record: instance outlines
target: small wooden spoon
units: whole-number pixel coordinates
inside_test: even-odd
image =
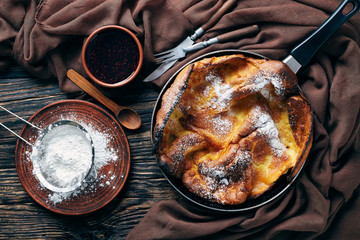
[[[86,79],[74,70],[70,68],[67,73],[67,77],[83,90],[91,96],[100,102],[113,112],[117,117],[120,123],[126,128],[134,130],[139,128],[141,124],[141,119],[139,115],[134,110],[127,107],[120,106],[113,101],[108,98],[97,88]]]

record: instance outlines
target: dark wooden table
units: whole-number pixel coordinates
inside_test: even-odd
[[[170,185],[159,170],[152,152],[150,138],[150,121],[154,105],[158,95],[158,91],[140,84],[121,90],[107,91],[109,96],[120,104],[132,107],[142,116],[142,127],[135,131],[124,130],[129,141],[131,156],[131,166],[129,176],[125,186],[117,197],[106,206],[96,212],[80,216],[68,216],[55,213],[42,207],[31,198],[20,183],[15,166],[15,148],[17,137],[0,126],[0,239],[124,239],[128,233],[143,217],[153,204],[165,199],[182,198]],[[26,119],[30,118],[35,112],[47,105],[65,99],[78,97],[65,94],[60,91],[56,80],[43,81],[32,77],[19,67],[14,64],[6,72],[0,73],[0,104],[10,110]],[[360,203],[360,192],[356,191],[352,200],[345,204],[330,227],[328,232],[323,239],[333,236],[333,230],[346,229],[347,236],[358,236],[351,227],[354,224],[347,224],[348,214],[360,214],[358,210],[349,212],[345,211],[348,206],[352,209],[359,209]],[[24,125],[23,122],[0,109],[0,121],[19,134]],[[93,101],[87,96],[86,100]]]
[[[103,239],[124,239],[128,233],[143,217],[152,205],[162,200],[180,197],[171,187],[160,171],[152,154],[150,138],[150,121],[155,102],[159,92],[139,83],[139,86],[133,86],[123,92],[114,91],[107,93],[117,102],[133,108],[141,115],[142,123],[141,128],[135,131],[124,130],[129,141],[131,156],[131,166],[129,176],[125,186],[117,197],[106,206],[96,212],[81,216],[67,216],[54,213],[42,207],[31,198],[20,183],[15,166],[15,147],[17,138],[1,126],[0,131],[0,239]],[[10,110],[28,120],[37,111],[50,103],[74,97],[60,92],[57,81],[44,81],[32,77],[19,67],[14,64],[6,72],[0,73],[0,104]],[[0,121],[19,134],[25,124],[13,116],[0,109]],[[101,105],[94,101],[97,105]]]

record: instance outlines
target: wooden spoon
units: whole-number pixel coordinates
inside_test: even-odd
[[[83,90],[91,96],[100,102],[113,112],[116,116],[121,124],[126,128],[134,130],[139,128],[141,124],[141,119],[139,115],[134,110],[124,106],[120,106],[113,101],[108,98],[97,88],[86,79],[74,70],[70,68],[67,73],[67,77]]]

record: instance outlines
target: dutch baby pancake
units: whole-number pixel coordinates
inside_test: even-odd
[[[256,198],[272,187],[281,176],[291,171],[307,157],[312,141],[312,112],[309,104],[303,95],[299,90],[296,75],[283,63],[279,61],[247,57],[241,54],[205,58],[188,65],[178,74],[170,87],[163,95],[160,109],[157,113],[153,137],[155,149],[159,164],[163,171],[181,180],[188,190],[198,196],[212,202],[231,205],[244,203],[248,198]]]

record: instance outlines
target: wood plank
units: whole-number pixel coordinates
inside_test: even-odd
[[[143,217],[154,204],[165,199],[182,198],[171,186],[164,177],[159,168],[153,155],[150,137],[150,129],[151,119],[158,92],[139,84],[135,84],[127,89],[106,91],[106,94],[120,104],[132,107],[141,115],[142,125],[140,129],[132,131],[124,129],[129,142],[131,155],[131,167],[129,176],[124,188],[117,197],[106,206],[94,213],[81,216],[65,216],[54,213],[42,207],[33,200],[23,188],[17,175],[14,159],[15,155],[15,146],[17,138],[6,130],[0,127],[0,239],[42,239],[46,238],[55,239],[88,239],[92,238],[99,239],[124,239],[128,233]],[[17,66],[13,66],[10,70],[0,76],[0,104],[26,119],[30,118],[38,110],[51,103],[72,97],[60,92],[56,81],[43,81],[32,77]],[[0,111],[0,120],[19,134],[25,123],[10,115]],[[90,101],[103,107],[102,105],[89,97],[85,98]]]

